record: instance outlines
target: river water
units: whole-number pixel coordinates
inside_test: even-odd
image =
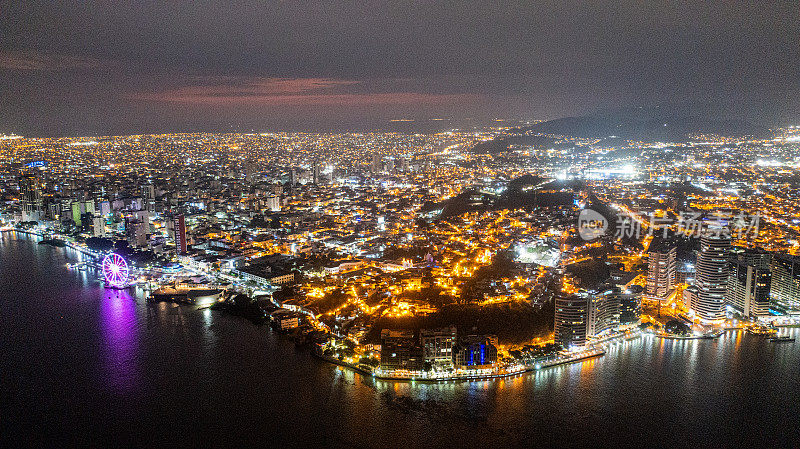
[[[317,360],[282,337],[242,319],[193,306],[149,305],[134,292],[103,289],[93,273],[66,268],[81,256],[72,249],[39,245],[30,237],[6,231],[0,237],[0,337],[2,344],[0,406],[0,446],[36,445],[49,447],[135,445],[139,446],[388,447],[478,447],[576,445],[659,447],[800,446],[800,343],[772,343],[738,332],[729,332],[717,341],[664,341],[652,336],[617,344],[603,357],[497,381],[434,384],[381,382]],[[787,331],[800,338],[797,328]]]

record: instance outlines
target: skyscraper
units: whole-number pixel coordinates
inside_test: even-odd
[[[701,247],[697,257],[696,272],[696,285],[698,289],[698,294],[692,297],[691,308],[702,321],[712,321],[725,319],[725,295],[727,287],[729,267],[729,256],[731,244],[730,236],[725,233],[712,228],[703,233],[701,237]]]
[[[185,216],[182,214],[178,214],[173,217],[173,223],[175,239],[176,250],[179,255],[185,255],[187,252],[187,240],[186,235]]]
[[[106,222],[104,218],[95,215],[92,219],[92,229],[94,237],[105,237],[105,226]]]
[[[266,206],[268,210],[272,212],[276,212],[281,210],[281,198],[276,195],[269,195],[266,199]]]
[[[81,224],[81,215],[85,212],[84,208],[86,204],[78,201],[73,201],[71,205],[72,217],[73,222],[78,226],[82,225]]]
[[[315,160],[313,166],[313,183],[314,185],[318,185],[321,179],[321,171],[320,167],[319,162],[318,160]]]
[[[126,234],[129,245],[141,248],[147,246],[147,236],[145,224],[138,220],[134,219],[130,219],[126,221]]]
[[[560,295],[555,297],[555,312],[554,335],[555,343],[560,345],[565,348],[573,346],[585,346],[587,339],[587,328],[589,301],[588,296],[584,295],[572,294],[574,295],[564,296]]]
[[[638,323],[640,321],[641,311],[641,305],[642,287],[638,285],[632,285],[627,292],[620,293],[620,324],[624,326]]]
[[[800,256],[784,255],[777,255],[772,259],[771,270],[772,274],[770,294],[773,305],[777,310],[786,313],[800,313]]]
[[[647,299],[662,301],[670,295],[676,286],[677,258],[677,251],[675,246],[662,243],[655,248],[651,248],[649,255],[649,266],[646,284],[646,293]]]
[[[769,316],[770,299],[771,273],[769,268],[771,260],[771,254],[763,251],[743,250],[736,249],[729,264],[729,276],[726,295],[726,304],[746,317]]]
[[[614,330],[618,328],[620,324],[620,294],[619,289],[609,289],[595,294],[590,294],[588,300],[587,327],[587,338],[594,337],[605,332]]]
[[[455,348],[457,343],[457,331],[455,326],[445,327],[447,328],[435,329],[421,329],[421,341],[423,348],[425,362],[430,362],[433,366],[444,367],[451,367],[453,359],[453,348]]]
[[[400,157],[399,162],[399,169],[404,172],[408,171],[409,161],[407,157]]]
[[[43,207],[42,202],[42,186],[40,180],[35,176],[24,176],[19,181],[20,205],[22,212],[22,221],[37,221],[41,219]]]
[[[141,188],[144,208],[148,210],[154,210],[155,206],[155,188],[153,184],[144,184]]]
[[[142,196],[144,199],[148,200],[155,199],[155,192],[154,185],[152,184],[145,184],[141,186]]]
[[[374,153],[372,158],[372,162],[371,169],[372,173],[375,174],[379,173],[382,169],[382,159],[380,154],[376,153]]]

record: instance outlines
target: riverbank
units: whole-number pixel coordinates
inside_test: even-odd
[[[395,374],[388,375],[366,369],[356,365],[323,354],[316,350],[312,350],[312,355],[322,360],[350,369],[363,375],[370,376],[377,379],[389,381],[412,382],[424,382],[437,383],[453,381],[470,381],[495,380],[515,376],[556,366],[578,362],[606,355],[606,351],[600,348],[594,348],[580,352],[573,356],[537,363],[532,366],[523,364],[523,368],[509,371],[503,371],[495,373],[477,374],[459,374],[443,376],[428,376],[424,372],[417,375],[402,376]]]
[[[71,241],[67,238],[64,239],[50,238],[43,234],[28,230],[13,228],[7,228],[0,230],[0,232],[15,232],[42,238],[41,242],[36,242],[63,248],[64,247],[68,247],[84,254],[98,259],[104,255],[100,252],[94,251],[84,246],[79,245]],[[58,242],[57,245],[53,243]]]
[[[659,338],[673,340],[703,340],[714,339],[718,338],[725,333],[724,329],[723,331],[718,331],[714,333],[701,335],[692,335],[684,336],[675,334],[659,333],[655,333],[653,334],[659,337]]]

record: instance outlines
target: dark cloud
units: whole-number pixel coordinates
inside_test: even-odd
[[[0,69],[14,71],[48,71],[92,69],[102,67],[103,63],[98,60],[91,58],[76,56],[42,54],[32,51],[26,51],[24,52],[0,52]]]
[[[9,2],[0,8],[0,130],[38,134],[104,133],[248,127],[337,126],[378,126],[399,115],[468,117],[547,118],[620,106],[696,102],[723,104],[722,110],[764,121],[792,119],[800,110],[796,99],[800,92],[800,9],[795,2],[577,1],[563,0],[540,2],[362,2],[330,1],[236,2],[76,2]]]
[[[127,97],[133,100],[162,102],[219,107],[263,106],[280,107],[332,105],[332,106],[357,106],[381,104],[390,105],[411,105],[446,104],[479,100],[479,96],[474,94],[439,94],[399,91],[380,91],[372,88],[367,92],[349,91],[354,87],[364,86],[370,83],[363,81],[329,79],[325,78],[249,78],[225,77],[221,79],[215,77],[207,82],[203,82],[164,91],[135,93]]]

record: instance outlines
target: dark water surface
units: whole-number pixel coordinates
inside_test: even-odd
[[[194,307],[163,304],[148,306],[136,293],[103,289],[91,273],[70,270],[64,266],[80,257],[73,250],[40,245],[26,236],[3,232],[0,238],[0,381],[0,448],[29,444],[51,447],[69,447],[73,445],[116,446],[406,447],[598,446],[800,447],[800,343],[774,343],[733,331],[716,341],[673,342],[647,337],[616,345],[602,358],[499,381],[417,384],[375,381],[317,360],[281,337],[241,319]],[[800,338],[797,328],[789,331]]]

